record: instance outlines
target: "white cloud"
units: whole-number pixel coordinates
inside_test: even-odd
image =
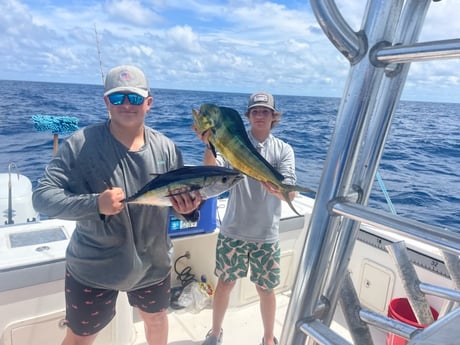
[[[167,30],[165,38],[168,43],[168,45],[174,49],[180,49],[180,51],[195,53],[199,53],[201,51],[198,35],[192,31],[194,30],[189,26],[176,26],[168,30]]]
[[[115,22],[118,22],[123,25],[130,24],[135,26],[144,27],[152,24],[156,22],[161,22],[162,20],[160,16],[156,12],[144,5],[141,1],[137,0],[112,0],[107,2],[104,6],[104,10],[108,13],[110,18]]]
[[[105,69],[121,63],[132,63],[144,68],[155,86],[169,88],[189,88],[203,90],[247,92],[265,85],[274,93],[312,95],[341,96],[348,72],[349,64],[326,37],[307,3],[297,1],[219,0],[110,0],[103,2],[92,0],[77,2],[54,2],[46,0],[0,0],[0,28],[5,34],[0,36],[0,44],[3,48],[0,58],[3,68],[1,79],[28,79],[52,81],[57,80],[82,83],[100,83],[99,67],[94,28],[97,24],[102,63]],[[412,64],[405,93],[406,97],[441,97],[456,100],[459,89],[460,71],[457,60],[447,60],[440,63],[429,62]],[[460,5],[459,1],[432,2],[422,34],[422,40],[460,37],[460,22],[456,18]],[[354,30],[359,30],[366,1],[337,0],[338,8],[343,12],[343,16]],[[445,84],[447,91],[441,90],[440,84]]]

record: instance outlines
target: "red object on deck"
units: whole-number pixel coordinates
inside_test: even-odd
[[[409,325],[419,328],[424,328],[428,326],[427,324],[423,325],[419,324],[407,298],[396,298],[391,300],[388,310],[388,315],[389,317],[402,322]],[[386,345],[405,345],[409,342],[404,338],[396,335],[392,333],[387,333]],[[430,307],[434,320],[437,320],[438,316],[438,312],[434,308]]]

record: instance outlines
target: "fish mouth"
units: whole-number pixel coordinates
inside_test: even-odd
[[[204,124],[203,121],[202,116],[199,110],[193,109],[192,111],[193,121],[194,121],[193,125],[197,130],[201,132],[203,128]]]
[[[213,128],[212,124],[201,112],[197,110],[193,110],[192,114],[193,114],[194,123],[193,124],[197,131],[202,135],[203,135],[209,130]]]

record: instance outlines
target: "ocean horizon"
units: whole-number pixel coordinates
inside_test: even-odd
[[[383,186],[375,181],[369,202],[370,206],[390,211],[384,193],[388,194],[397,214],[429,224],[459,232],[460,206],[460,127],[458,119],[460,103],[450,103],[401,101],[397,109],[378,171],[383,180]],[[80,128],[96,122],[106,121],[108,117],[107,110],[103,101],[103,85],[95,85],[1,80],[0,84],[4,93],[5,101],[0,108],[0,173],[7,172],[9,163],[14,162],[20,173],[30,178],[34,187],[52,156],[53,133],[36,131],[32,119],[33,115],[71,116],[78,118]],[[340,102],[340,98],[332,97],[275,95],[277,107],[283,114],[280,124],[273,129],[273,134],[292,145],[296,156],[296,170],[298,184],[317,190]],[[146,119],[146,124],[160,131],[175,141],[183,153],[186,164],[201,164],[203,146],[189,126],[193,123],[191,112],[203,103],[210,103],[234,108],[243,115],[249,94],[221,92],[163,89],[152,88],[155,103]],[[71,134],[61,134],[60,141]]]

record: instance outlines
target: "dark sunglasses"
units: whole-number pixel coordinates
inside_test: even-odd
[[[133,105],[140,105],[144,103],[145,97],[143,97],[137,94],[131,93],[132,94],[117,93],[113,93],[109,95],[108,96],[109,99],[112,105],[120,105],[124,103],[125,99],[125,97],[127,97],[130,104]]]

